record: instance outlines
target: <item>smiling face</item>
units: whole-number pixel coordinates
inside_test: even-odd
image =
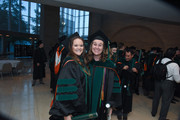
[[[95,39],[92,44],[92,51],[95,56],[101,56],[101,54],[103,51],[104,42],[101,40]]]
[[[130,61],[134,56],[134,54],[133,56],[131,52],[127,52],[126,51],[125,56],[126,61]]]
[[[113,54],[117,52],[117,48],[111,48],[111,53]]]
[[[84,45],[82,40],[78,38],[77,38],[75,39],[74,40],[72,46],[72,50],[75,55],[79,56],[83,53],[84,49]]]

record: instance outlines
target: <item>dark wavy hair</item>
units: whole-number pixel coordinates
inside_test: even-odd
[[[175,56],[176,52],[176,48],[168,48],[165,53],[164,56],[165,57],[171,59]]]

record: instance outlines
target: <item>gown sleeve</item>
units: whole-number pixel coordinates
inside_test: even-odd
[[[84,110],[85,112],[85,98],[84,87],[85,81],[83,77],[84,77],[82,72],[80,69],[79,65],[73,61],[66,63],[60,72],[59,77],[57,83],[55,98],[55,100],[49,112],[50,115],[59,116],[66,116],[71,114],[74,115],[82,113]]]

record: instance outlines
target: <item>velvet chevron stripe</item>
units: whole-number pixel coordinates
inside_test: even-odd
[[[56,100],[59,101],[64,101],[71,100],[75,100],[79,97],[78,96],[77,94],[59,94],[61,95],[56,95]]]
[[[119,82],[114,82],[114,86],[116,89],[116,87],[120,88],[120,86]]]
[[[74,79],[58,79],[57,84],[58,85],[64,85],[75,84],[76,82],[76,80]]]
[[[57,88],[57,93],[63,93],[76,92],[78,88],[75,86],[62,86]]]

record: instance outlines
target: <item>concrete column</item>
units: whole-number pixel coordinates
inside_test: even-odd
[[[45,50],[48,57],[48,54],[51,48],[57,43],[59,35],[59,22],[60,20],[59,9],[60,11],[59,7],[57,7],[45,5],[42,4],[41,7],[41,20],[40,25],[41,23],[40,28],[40,40],[42,40],[43,41]]]

